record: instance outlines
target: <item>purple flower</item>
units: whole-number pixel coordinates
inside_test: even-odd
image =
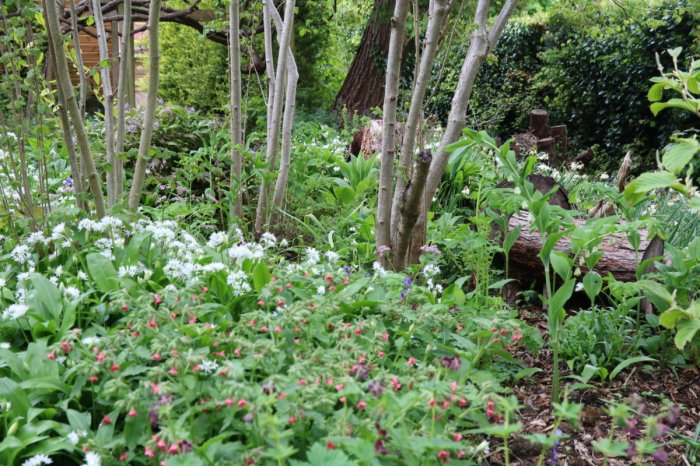
[[[345,265],[342,268],[346,273],[348,276],[348,278],[351,274],[351,270],[349,266]]]
[[[359,380],[363,380],[367,379],[371,372],[371,368],[367,365],[363,364],[361,364],[357,366],[356,374],[356,378]]]
[[[662,447],[657,450],[656,450],[652,456],[654,460],[658,462],[664,463],[669,460],[668,459],[668,455],[664,449],[663,447]]]
[[[405,288],[404,289],[401,294],[401,299],[403,302],[406,298],[410,287],[413,282],[411,278],[407,276],[404,281]]]
[[[377,248],[377,252],[378,256],[382,257],[389,252],[390,252],[390,247],[389,247],[385,245],[379,245]]]
[[[375,452],[380,455],[385,456],[388,454],[388,450],[386,448],[384,444],[384,440],[380,439],[375,442]]]
[[[424,245],[420,247],[420,251],[424,253],[431,253],[440,256],[441,252],[437,246],[433,245]]]
[[[548,458],[548,462],[552,464],[556,464],[556,460],[558,453],[557,449],[560,443],[560,439],[558,439],[562,436],[563,432],[561,429],[557,429],[556,434],[558,438],[552,448],[550,457]]]
[[[461,365],[461,361],[459,357],[460,356],[455,356],[452,358],[444,358],[441,360],[441,364],[445,367],[452,370],[457,371],[460,369]]]
[[[70,176],[69,176],[63,181],[63,185],[66,187],[72,187],[73,185],[73,178]]]
[[[186,106],[185,109],[186,112],[190,114],[196,113],[194,108],[190,106]]]
[[[385,387],[382,382],[377,379],[371,381],[368,385],[368,390],[373,396],[377,397],[381,396],[383,392],[385,389]]]

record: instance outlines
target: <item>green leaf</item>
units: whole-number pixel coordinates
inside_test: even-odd
[[[315,443],[307,453],[307,461],[303,462],[295,460],[290,460],[290,464],[293,466],[305,466],[309,465],[314,466],[358,466],[357,462],[350,460],[348,456],[341,450],[336,449],[330,450],[323,446],[319,443]]]
[[[513,378],[515,382],[522,380],[522,379],[530,377],[535,374],[542,371],[540,368],[532,367],[528,368],[526,368],[522,369],[515,374]]]
[[[628,442],[612,440],[608,438],[602,438],[604,439],[597,440],[593,442],[594,449],[600,452],[609,457],[626,456],[626,452],[629,445]]]
[[[572,267],[573,263],[571,258],[565,253],[554,251],[550,254],[550,262],[552,267],[555,271],[563,280],[567,280],[571,278],[572,272]]]
[[[464,304],[466,300],[465,294],[458,285],[454,283],[443,291],[442,298],[442,303],[449,305],[453,304],[460,305]]]
[[[628,367],[634,364],[641,362],[656,362],[656,360],[652,358],[645,356],[637,356],[635,357],[627,358],[619,364],[611,371],[610,376],[611,381],[622,371]]]
[[[350,187],[344,186],[338,186],[333,189],[335,196],[341,203],[346,205],[351,203],[355,200],[356,194],[354,190]]]
[[[602,289],[602,284],[603,280],[599,273],[593,271],[589,271],[584,277],[582,281],[584,286],[584,290],[587,295],[592,302]]]
[[[659,317],[659,323],[666,328],[670,329],[675,328],[676,324],[680,320],[685,316],[685,312],[680,309],[676,308],[672,308],[662,313]]]
[[[688,111],[692,113],[696,112],[696,107],[691,103],[679,98],[673,98],[666,102],[656,102],[651,105],[650,108],[654,116],[656,116],[662,111],[668,108],[675,108],[684,110]]]
[[[111,261],[106,257],[99,253],[91,253],[86,256],[87,268],[90,275],[95,282],[98,290],[104,293],[108,293],[117,290],[119,286],[119,282],[117,273]]]
[[[549,301],[549,311],[556,313],[562,310],[564,306],[571,296],[572,296],[575,284],[575,279],[571,279],[566,282],[556,291],[554,295]]]
[[[624,191],[624,196],[629,202],[634,203],[642,199],[639,195],[647,193],[655,189],[667,188],[679,183],[679,181],[673,173],[666,171],[658,171],[643,174],[629,184]]]
[[[673,144],[669,145],[662,158],[663,167],[676,175],[679,175],[687,165],[700,150],[700,144],[696,138],[688,138],[686,139],[682,139]]]
[[[271,280],[271,276],[267,264],[263,262],[257,264],[253,270],[253,280],[255,291],[260,292]]]
[[[687,343],[693,339],[695,335],[700,329],[700,320],[695,319],[693,320],[684,320],[678,323],[677,328],[677,333],[674,339],[675,344],[679,349],[683,349]]]
[[[31,279],[37,299],[43,315],[47,320],[50,319],[58,320],[61,312],[62,303],[61,294],[57,287],[50,281],[41,274],[33,274]]]
[[[656,84],[655,84],[649,89],[648,94],[648,98],[650,102],[656,102],[660,101],[663,95],[663,91],[665,88],[664,84],[658,83]]]

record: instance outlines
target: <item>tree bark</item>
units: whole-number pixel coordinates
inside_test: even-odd
[[[449,154],[445,151],[446,147],[458,140],[466,124],[466,113],[470,96],[477,73],[489,51],[495,47],[515,6],[516,0],[506,0],[492,27],[488,31],[486,24],[490,0],[478,0],[474,21],[478,29],[473,33],[469,48],[463,64],[457,89],[454,95],[446,129],[430,168],[429,172],[420,216],[414,229],[416,236],[411,242],[412,250],[408,252],[409,257],[417,257],[418,253],[415,249],[424,244],[428,211],[432,200],[436,192],[445,169],[449,160]]]
[[[131,188],[129,195],[129,208],[134,211],[138,209],[144,183],[147,163],[147,156],[150,148],[154,126],[155,111],[157,103],[157,99],[159,79],[159,63],[160,59],[159,48],[159,36],[160,0],[151,0],[148,25],[149,39],[149,72],[147,101],[144,114],[143,127],[140,140],[138,156],[134,171]]]
[[[288,57],[288,49],[290,45],[293,26],[295,0],[286,0],[285,15],[279,48],[278,59],[278,66],[276,72],[276,77],[272,115],[267,115],[271,122],[271,130],[268,134],[266,157],[268,172],[273,172],[275,169],[278,150],[280,127],[280,122],[282,115],[282,103],[284,81],[283,77],[286,72]],[[266,222],[267,202],[267,184],[264,178],[261,181],[254,228],[257,235],[261,234]]]
[[[271,20],[271,9],[275,8],[270,6],[270,0],[263,0],[263,15],[264,37],[265,62],[268,79],[267,113],[268,117],[272,115],[275,86],[275,68],[273,50],[273,42]],[[272,122],[270,118],[266,119],[267,136],[271,135]]]
[[[230,177],[231,192],[235,197],[231,212],[231,216],[243,217],[241,180],[242,176],[242,159],[241,148],[243,144],[241,117],[241,109],[242,99],[240,62],[241,58],[240,41],[240,17],[239,0],[231,0],[229,12],[229,23],[230,91],[230,118],[231,156],[232,163]]]
[[[78,24],[78,16],[76,12],[75,0],[69,0],[69,6],[71,17],[73,48],[76,52],[76,65],[79,78],[80,92],[80,96],[79,107],[83,116],[85,113],[85,107],[87,99],[87,82],[81,53]]]
[[[118,80],[117,91],[117,128],[115,146],[115,163],[114,167],[115,173],[115,197],[121,196],[123,191],[124,176],[123,169],[123,162],[120,156],[124,151],[124,147],[126,134],[126,109],[129,86],[128,82],[133,75],[130,68],[133,68],[133,61],[131,60],[130,45],[132,30],[131,11],[132,13],[131,0],[124,0],[124,8],[123,12],[124,18],[122,25],[122,38],[120,47]],[[118,39],[113,36],[113,40]]]
[[[386,265],[387,255],[379,252],[382,246],[391,247],[391,203],[393,182],[394,162],[396,151],[396,116],[402,55],[405,38],[406,23],[409,7],[409,0],[396,0],[395,10],[391,22],[391,28],[390,43],[388,55],[383,110],[382,143],[376,228],[377,246],[377,258]]]
[[[381,106],[384,98],[385,68],[382,63],[378,62],[377,57],[384,57],[388,56],[391,28],[390,14],[394,11],[395,0],[375,0],[373,12],[363,34],[361,41],[347,75],[336,97],[331,109],[338,110],[345,108],[351,114],[368,114],[372,108]]]
[[[431,0],[430,16],[427,29],[419,68],[412,95],[411,103],[402,142],[400,161],[393,198],[391,217],[392,244],[396,242],[396,235],[399,229],[400,213],[400,202],[412,173],[412,168],[414,156],[417,130],[423,117],[423,103],[440,41],[447,18],[452,5],[452,0]]]
[[[420,208],[427,178],[432,160],[432,153],[428,150],[424,150],[418,155],[416,170],[414,171],[412,179],[405,195],[405,201],[401,209],[401,221],[400,230],[398,236],[398,243],[393,255],[393,264],[395,270],[402,270],[405,266],[410,242],[412,237],[411,233],[420,214]]]
[[[544,110],[540,109],[535,109],[531,111],[530,117],[529,132],[535,135],[539,139],[545,138],[549,137],[550,133],[548,122],[548,112]]]
[[[291,163],[292,141],[292,131],[294,120],[297,84],[299,79],[299,74],[295,59],[290,45],[288,49],[287,80],[285,95],[285,106],[282,133],[282,151],[280,163],[280,171],[277,177],[275,187],[273,198],[273,211],[271,212],[270,225],[276,225],[279,219],[279,214],[282,207],[283,201],[287,186]],[[281,33],[283,29],[283,24],[278,12],[274,8],[271,12],[276,25],[278,36],[278,41],[281,41]]]
[[[101,219],[106,214],[100,177],[96,168],[83,120],[83,116],[77,104],[71,83],[69,69],[62,38],[60,31],[59,13],[55,4],[52,0],[45,0],[44,5],[47,19],[46,26],[51,48],[57,64],[56,73],[57,85],[61,86],[61,90],[66,99],[67,109],[70,115],[81,155],[83,165],[87,174],[95,205],[96,216]]]
[[[108,164],[111,168],[106,174],[108,200],[108,206],[112,207],[116,204],[115,189],[116,191],[114,148],[115,150],[114,133],[114,116],[112,86],[110,59],[105,26],[102,14],[101,0],[93,0],[92,5],[94,18],[97,34],[97,38],[100,60],[100,69],[101,81],[103,92],[103,102],[105,129],[105,158]]]
[[[544,280],[544,270],[539,255],[542,245],[540,234],[536,231],[531,231],[527,213],[511,216],[509,223],[510,230],[521,226],[521,234],[509,252],[509,276],[521,280]],[[641,260],[641,254],[649,248],[652,242],[644,238],[641,242],[639,251],[635,251],[624,233],[617,233],[608,236],[601,244],[601,249],[603,256],[594,269],[603,277],[610,273],[619,281],[635,281],[637,268]],[[555,251],[568,252],[571,247],[570,239],[564,237],[556,244]],[[575,225],[580,226],[585,224],[585,219],[574,219]],[[647,231],[639,231],[642,238],[647,236]]]

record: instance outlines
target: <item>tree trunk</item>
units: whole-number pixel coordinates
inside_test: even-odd
[[[231,159],[232,163],[230,177],[230,185],[231,193],[235,198],[231,211],[231,217],[243,218],[241,180],[242,176],[242,159],[241,148],[243,144],[241,117],[241,105],[242,101],[240,61],[241,56],[240,45],[240,13],[238,0],[230,0],[229,22],[230,92],[230,117]]]
[[[536,109],[531,111],[530,117],[529,132],[536,136],[539,139],[545,138],[549,137],[550,133],[548,122],[548,112],[544,110],[540,109]]]
[[[515,6],[516,0],[506,0],[499,14],[490,30],[486,28],[489,0],[478,0],[474,21],[478,29],[473,33],[469,48],[463,64],[457,89],[454,95],[446,129],[430,168],[420,215],[414,228],[417,237],[411,240],[412,250],[408,252],[409,257],[418,257],[419,253],[416,249],[425,243],[425,236],[428,211],[445,169],[449,160],[449,154],[445,151],[446,147],[458,140],[466,123],[466,113],[473,85],[478,72],[489,51],[495,47]]]
[[[536,231],[531,231],[527,213],[511,216],[509,223],[510,230],[521,227],[521,234],[509,252],[509,277],[527,281],[544,280],[544,270],[539,255],[542,245],[540,234]],[[637,268],[642,259],[642,255],[652,243],[644,238],[641,242],[639,251],[635,251],[624,233],[617,233],[608,236],[600,245],[603,256],[594,269],[603,277],[610,273],[619,281],[635,281]],[[568,252],[571,247],[570,239],[565,237],[560,240],[555,247],[555,251]],[[580,226],[585,224],[585,219],[574,219],[575,225]],[[647,231],[640,231],[641,238],[647,237]]]
[[[423,117],[423,103],[440,41],[447,18],[452,5],[452,0],[435,0],[431,2],[430,16],[419,67],[413,90],[412,97],[401,148],[400,164],[393,196],[391,218],[392,244],[396,243],[396,235],[399,229],[401,199],[411,176],[414,156],[417,130]]]
[[[266,72],[268,76],[268,93],[266,107],[267,105],[267,113],[268,117],[266,121],[267,135],[269,136],[272,131],[271,120],[269,117],[272,113],[274,97],[275,83],[275,68],[273,50],[273,42],[271,20],[271,9],[275,8],[270,6],[271,0],[263,0],[263,17],[265,58]]]
[[[292,143],[292,130],[294,121],[297,85],[299,78],[299,74],[296,62],[290,45],[288,49],[287,80],[285,95],[285,106],[282,133],[282,151],[280,163],[280,171],[277,177],[275,187],[273,198],[273,209],[271,213],[270,224],[275,226],[279,219],[279,214],[282,207],[283,201],[287,186],[291,163]],[[278,42],[282,40],[282,31],[284,26],[278,12],[274,8],[271,12],[276,25],[278,36]]]
[[[332,109],[339,110],[346,108],[349,113],[368,114],[372,108],[381,106],[384,98],[385,70],[384,64],[378,61],[377,57],[388,57],[391,28],[391,15],[394,10],[395,0],[375,0],[374,10],[366,27],[359,46],[344,82],[334,101]]]
[[[44,0],[44,6],[47,18],[46,25],[50,45],[56,61],[56,79],[66,100],[67,109],[70,115],[81,155],[84,168],[87,174],[95,205],[96,214],[98,218],[102,218],[106,214],[102,189],[100,178],[95,165],[83,120],[83,116],[77,104],[71,83],[67,59],[60,30],[58,9],[52,0]]]
[[[133,68],[133,60],[131,59],[130,46],[132,30],[132,0],[124,0],[122,31],[122,37],[119,58],[119,67],[117,93],[117,127],[115,151],[116,156],[114,168],[115,172],[115,197],[121,196],[123,191],[124,176],[123,169],[123,162],[120,156],[124,152],[124,148],[126,133],[126,109],[129,85],[128,81],[133,75],[131,68]]]
[[[151,144],[157,100],[159,77],[159,63],[160,59],[159,44],[160,0],[151,0],[148,25],[149,41],[149,75],[147,100],[144,114],[143,127],[140,140],[138,156],[134,171],[131,188],[129,195],[129,207],[133,212],[138,209],[145,179],[147,157]]]
[[[294,12],[295,0],[286,0],[285,14],[278,55],[278,67],[276,71],[276,78],[272,111],[272,115],[268,115],[268,119],[271,120],[271,127],[267,139],[267,144],[266,159],[268,172],[273,172],[276,167],[276,161],[278,153],[278,149],[280,128],[280,122],[282,115],[282,108],[283,86],[285,81],[283,77],[286,72],[288,57],[288,51],[291,41],[291,35],[293,28]],[[264,177],[261,181],[254,228],[257,235],[261,234],[266,222],[267,210],[267,184]]]
[[[80,96],[79,107],[82,115],[84,115],[87,98],[87,81],[85,73],[80,44],[78,24],[78,16],[76,13],[75,0],[70,0],[69,4],[71,20],[73,47],[76,52],[76,65],[79,78],[80,92]]]
[[[104,20],[102,14],[101,0],[93,0],[92,5],[94,18],[97,34],[97,40],[99,49],[101,81],[103,92],[103,100],[105,131],[105,158],[108,164],[111,168],[106,174],[108,201],[108,206],[113,207],[116,203],[115,188],[115,177],[116,171],[114,155],[115,144],[114,141],[114,119],[111,68],[109,60],[109,50],[107,42]]]
[[[396,152],[396,115],[402,54],[405,38],[406,23],[409,7],[409,0],[397,0],[393,16],[390,22],[392,28],[388,55],[383,108],[383,118],[381,159],[376,227],[377,247],[377,258],[386,265],[387,255],[379,252],[381,247],[391,247],[391,206],[395,156]]]

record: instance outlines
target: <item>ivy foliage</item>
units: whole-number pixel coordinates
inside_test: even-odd
[[[658,74],[654,53],[668,57],[664,52],[675,47],[683,47],[685,57],[691,57],[700,51],[700,13],[690,0],[663,0],[624,8],[604,2],[593,2],[589,5],[569,6],[565,0],[549,13],[519,18],[508,26],[493,54],[488,57],[478,76],[473,93],[468,123],[474,127],[487,129],[505,139],[527,129],[530,109],[543,108],[549,111],[551,124],[567,124],[574,151],[594,147],[596,168],[611,170],[616,169],[625,152],[631,149],[644,168],[655,164],[655,151],[664,146],[675,129],[685,130],[691,127],[690,118],[680,112],[670,112],[662,119],[655,119],[648,106],[647,95],[649,79]],[[459,73],[459,67],[469,40],[451,49],[445,70],[440,85],[443,90],[454,89]],[[443,91],[429,104],[431,111],[446,120],[452,95]]]

